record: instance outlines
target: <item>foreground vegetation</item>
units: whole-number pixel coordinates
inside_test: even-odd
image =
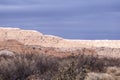
[[[111,69],[110,68],[108,72],[108,67],[120,67],[120,59],[116,59],[102,58],[98,58],[98,56],[93,56],[87,55],[81,54],[83,55],[72,55],[65,58],[60,58],[49,56],[42,55],[38,54],[19,54],[21,55],[9,56],[3,56],[5,55],[0,56],[0,80],[92,80],[88,78],[90,72],[99,73],[104,73],[109,72],[110,74],[110,69],[112,74],[113,73],[115,69]],[[113,80],[111,79],[100,79],[98,78],[94,80]],[[117,75],[120,76],[120,74]]]

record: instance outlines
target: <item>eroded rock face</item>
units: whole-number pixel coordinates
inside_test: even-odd
[[[17,28],[0,28],[0,41],[9,40],[16,40],[24,44],[25,45],[38,45],[46,47],[54,47],[63,48],[67,48],[76,47],[74,48],[79,47],[91,47],[85,44],[82,44],[80,41],[79,43],[74,41],[70,41],[66,39],[61,38],[56,36],[49,35],[45,35],[37,31],[31,30],[24,30]]]
[[[118,55],[120,51],[120,40],[71,40],[65,39],[58,37],[50,35],[45,35],[39,32],[32,30],[24,30],[17,28],[0,28],[0,50],[4,50],[3,49],[12,51],[18,53],[46,53],[50,55],[53,54],[58,56],[58,55],[62,56],[66,56],[72,53],[78,54],[80,53],[93,54],[97,54],[101,56],[108,56],[109,53],[109,57],[120,57],[120,55]]]
[[[23,44],[28,45],[39,45],[48,46],[52,46],[53,44],[53,46],[61,40],[62,40],[62,38],[54,37],[55,36],[43,35],[42,33],[32,30],[22,30],[18,28],[0,28],[0,39],[1,41],[8,40],[16,40],[23,43]]]
[[[17,28],[0,28],[0,41],[3,40],[1,41],[8,40],[16,40],[24,44],[25,45],[37,45],[46,47],[50,47],[65,48],[78,48],[83,47],[87,48],[100,47],[118,48],[120,48],[120,40],[73,40],[65,39],[58,37],[50,35],[45,35],[37,31],[31,30],[24,30]]]
[[[0,52],[0,56],[3,55],[9,56],[13,56],[15,54],[13,52],[6,50],[1,50]]]
[[[35,54],[43,54],[52,56],[61,57],[66,57],[70,55],[75,54],[73,55],[83,54],[83,53],[87,55],[95,54],[96,53],[95,50],[90,48],[91,49],[83,48],[75,49],[71,48],[67,49],[69,48],[62,48],[48,47],[41,46],[29,45],[25,45],[20,42],[19,42],[15,40],[3,40],[5,41],[0,41],[0,54],[5,55],[9,54],[8,50],[9,51],[10,51],[14,53],[15,55],[18,54],[32,54],[30,53]]]

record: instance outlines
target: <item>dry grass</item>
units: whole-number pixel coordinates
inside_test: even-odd
[[[88,76],[90,72],[99,73],[104,73],[106,72],[108,74],[107,72],[112,72],[112,70],[110,69],[108,69],[108,67],[112,67],[117,66],[115,67],[120,67],[120,59],[115,59],[103,58],[99,58],[96,56],[84,55],[74,56],[74,55],[64,58],[58,58],[50,56],[48,56],[37,54],[19,54],[21,55],[16,55],[12,57],[2,56],[0,56],[0,80],[84,80],[89,78],[86,78],[90,76]],[[119,71],[117,71],[114,75],[118,77],[119,75]],[[97,79],[100,80],[102,79]]]

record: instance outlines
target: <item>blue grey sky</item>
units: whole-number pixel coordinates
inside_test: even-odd
[[[37,30],[45,34],[60,36],[64,38],[73,39],[120,39],[120,0],[0,0],[0,26],[3,27],[18,27],[24,29],[32,29]]]

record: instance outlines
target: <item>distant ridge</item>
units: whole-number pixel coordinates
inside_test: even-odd
[[[8,40],[16,40],[24,44],[25,45],[40,45],[47,46],[48,47],[53,45],[57,43],[61,40],[62,40],[62,38],[50,35],[45,35],[37,31],[33,30],[23,30],[19,28],[9,28],[11,27],[6,28],[0,27],[0,39],[1,41]]]
[[[25,45],[38,45],[46,47],[54,47],[67,48],[71,48],[75,47],[73,48],[88,47],[107,47],[116,48],[120,48],[120,40],[75,40],[63,39],[63,38],[51,35],[45,35],[37,31],[33,30],[24,30],[19,28],[15,28],[7,27],[9,28],[0,27],[0,41],[9,40],[16,40],[20,42]]]

